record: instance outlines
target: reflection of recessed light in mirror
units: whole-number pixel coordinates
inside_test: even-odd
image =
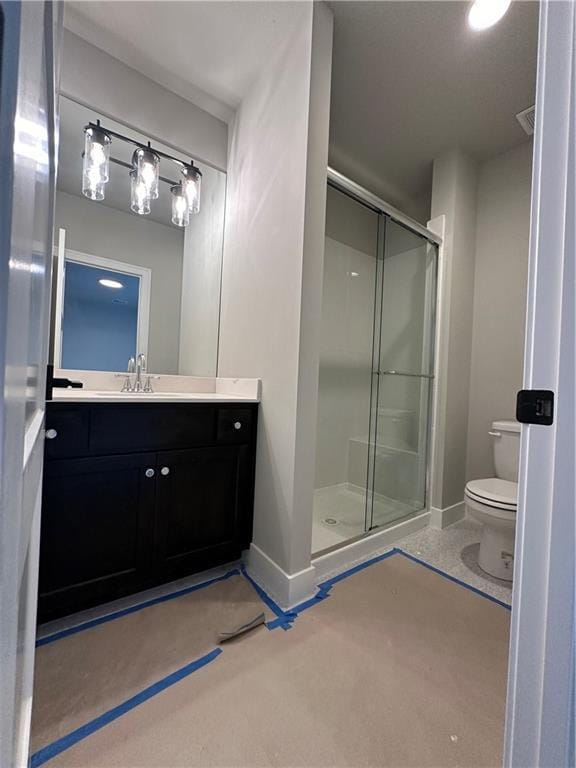
[[[351,273],[350,271],[350,276],[354,278],[359,276],[359,273],[354,271],[352,271]]]
[[[468,14],[468,23],[471,28],[477,30],[484,30],[496,24],[506,13],[511,3],[511,0],[474,0]]]
[[[99,279],[98,281],[100,285],[104,286],[105,287],[117,289],[123,288],[123,284],[115,280],[107,279]]]

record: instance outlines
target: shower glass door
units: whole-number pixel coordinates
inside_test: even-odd
[[[327,199],[319,365],[316,476],[314,495],[312,549],[314,554],[335,548],[366,535],[370,530],[390,525],[425,508],[430,399],[432,384],[434,311],[436,288],[436,246],[412,229],[403,226],[368,201],[329,185]]]
[[[433,384],[434,347],[434,313],[436,294],[437,246],[418,234],[382,214],[377,269],[377,295],[373,345],[373,358],[368,479],[368,494],[366,506],[366,530],[389,525],[426,508],[431,389]]]

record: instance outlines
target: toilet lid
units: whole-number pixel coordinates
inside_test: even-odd
[[[497,478],[488,478],[486,479],[474,480],[469,482],[466,487],[466,492],[472,497],[483,503],[507,509],[516,509],[517,505],[517,495],[518,483]]]

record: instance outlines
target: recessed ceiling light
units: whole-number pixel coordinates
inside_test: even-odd
[[[468,23],[471,28],[475,30],[484,30],[496,24],[506,13],[511,3],[511,0],[474,0],[468,14]]]
[[[100,285],[110,288],[117,289],[123,288],[123,284],[115,280],[107,279],[99,279],[98,281]]]

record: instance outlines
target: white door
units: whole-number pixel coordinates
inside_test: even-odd
[[[0,2],[0,144],[2,148],[0,172],[0,765],[4,768],[27,766],[33,673],[43,448],[43,432],[49,319],[52,228],[55,170],[55,41],[60,35],[59,7],[45,2],[9,2]]]
[[[520,768],[574,766],[575,586],[575,382],[576,140],[576,5],[573,0],[552,0],[541,3],[534,153],[528,304],[524,381],[524,388],[554,391],[555,413],[552,426],[524,425],[522,432],[514,587],[504,765]]]

